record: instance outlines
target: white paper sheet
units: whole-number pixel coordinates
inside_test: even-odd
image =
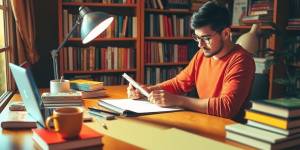
[[[138,113],[149,113],[154,112],[152,113],[159,112],[165,112],[172,111],[183,110],[180,108],[171,108],[161,107],[155,104],[149,103],[151,102],[141,100],[123,99],[107,99],[105,100],[101,100],[104,102],[114,106],[120,108],[124,110],[129,110]]]

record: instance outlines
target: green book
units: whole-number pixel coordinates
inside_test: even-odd
[[[233,124],[225,126],[226,134],[226,139],[232,140],[241,143],[260,149],[268,150],[277,149],[287,149],[291,147],[298,146],[300,141],[299,134],[294,135],[290,136],[287,136],[279,134],[266,130],[241,124]]]
[[[252,106],[251,110],[253,110],[266,113],[267,114],[274,115],[280,117],[287,118],[291,118],[300,117],[300,99],[298,98],[276,98],[276,99],[254,101],[252,101]]]

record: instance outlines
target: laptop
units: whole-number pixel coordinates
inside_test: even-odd
[[[34,119],[43,127],[45,127],[44,117],[42,114],[42,102],[40,94],[32,75],[31,71],[27,68],[24,68],[11,63],[9,63],[9,66],[15,80],[24,104],[26,109],[30,116]]]

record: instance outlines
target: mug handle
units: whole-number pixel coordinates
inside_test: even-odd
[[[53,128],[55,129],[51,128],[50,123],[52,120],[57,118],[58,117],[50,116],[46,119],[46,128],[49,130],[53,132],[53,131],[56,132],[55,128]]]

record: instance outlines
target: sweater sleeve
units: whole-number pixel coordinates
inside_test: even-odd
[[[255,71],[255,65],[254,61],[252,57],[241,57],[235,59],[237,60],[230,64],[227,70],[225,75],[224,82],[221,92],[221,95],[218,97],[213,97],[209,98],[207,113],[207,114],[228,118],[232,118],[236,115],[238,114],[242,105],[248,97],[251,89]]]
[[[169,92],[174,94],[178,94],[185,93],[191,91],[195,84],[195,69],[194,69],[196,62],[198,62],[197,58],[199,58],[199,52],[197,52],[190,62],[187,67],[182,70],[178,75],[173,78],[158,84],[161,88]]]

